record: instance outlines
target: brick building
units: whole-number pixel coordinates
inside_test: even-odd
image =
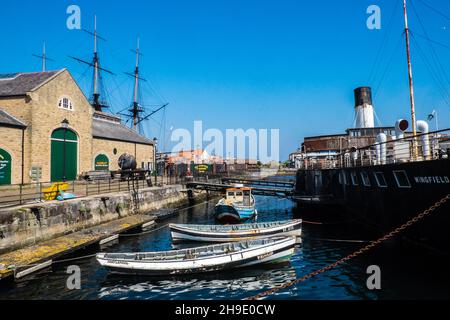
[[[95,111],[67,69],[57,71],[30,73],[21,73],[0,75],[0,185],[27,183],[31,182],[30,171],[35,168],[42,172],[41,181],[51,181],[74,180],[84,172],[99,170],[117,170],[119,156],[125,153],[134,154],[139,165],[154,163],[154,149],[153,142],[122,124],[119,118],[114,115]]]

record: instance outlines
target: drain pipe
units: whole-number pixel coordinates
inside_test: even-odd
[[[386,164],[387,154],[387,144],[386,146],[387,139],[387,135],[384,133],[379,133],[376,140],[377,144],[376,146],[377,160],[377,164],[382,164],[382,165]]]
[[[420,121],[417,121],[417,130],[423,134],[422,139],[422,150],[425,160],[428,160],[430,156],[430,149],[429,130],[429,126],[427,122],[422,120],[418,120]]]

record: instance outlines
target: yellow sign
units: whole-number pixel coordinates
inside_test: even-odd
[[[196,167],[195,165],[195,169],[200,173],[203,173],[207,171],[208,171],[209,167],[208,165],[197,165]]]

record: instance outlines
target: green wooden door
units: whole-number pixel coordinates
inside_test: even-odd
[[[11,183],[11,173],[12,159],[10,154],[4,150],[0,148],[0,185],[10,185]]]
[[[53,132],[51,140],[51,181],[54,182],[75,180],[77,176],[78,168],[77,169],[78,161],[78,137],[74,132],[68,129],[58,129]]]

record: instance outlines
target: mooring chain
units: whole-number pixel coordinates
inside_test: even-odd
[[[348,261],[354,258],[363,254],[384,242],[392,238],[413,225],[423,219],[450,200],[450,193],[448,195],[436,203],[432,206],[404,224],[377,240],[371,242],[371,243],[357,251],[321,269],[315,271],[300,278],[286,283],[282,285],[272,289],[263,292],[252,297],[247,298],[243,300],[258,300],[273,294],[279,291],[290,287],[296,285],[323,273],[327,272]]]

